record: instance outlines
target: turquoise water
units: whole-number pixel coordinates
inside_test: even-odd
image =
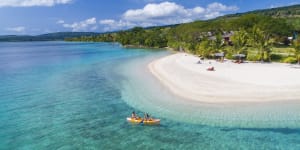
[[[270,107],[270,110],[279,110],[275,115],[284,114],[280,116],[270,117],[271,124],[260,125],[262,116],[251,116],[250,125],[240,124],[241,117],[228,121],[228,116],[233,115],[229,106],[224,113],[224,121],[220,121],[222,114],[209,114],[216,110],[220,110],[220,107],[203,104],[185,103],[171,94],[152,77],[147,70],[147,63],[154,59],[168,55],[168,51],[129,49],[124,49],[117,44],[101,43],[37,42],[27,43],[0,43],[0,149],[125,149],[300,149],[300,129],[296,118],[300,115],[294,113],[296,109],[300,108],[298,103],[292,104],[279,104],[283,107]],[[140,115],[145,111],[163,119],[160,126],[129,125],[124,119],[135,109]],[[207,115],[212,117],[206,118],[202,118]],[[203,111],[195,111],[199,108]]]

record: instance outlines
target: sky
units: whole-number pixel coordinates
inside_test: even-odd
[[[35,35],[54,32],[66,32],[70,31],[77,32],[102,32],[122,30],[128,29],[137,26],[142,26],[142,27],[173,24],[191,22],[197,20],[205,20],[210,19],[227,14],[245,12],[253,10],[300,4],[300,0],[0,0],[0,35]]]

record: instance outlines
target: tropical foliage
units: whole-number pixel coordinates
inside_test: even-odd
[[[295,58],[299,65],[300,63],[300,38],[298,38],[294,41],[293,45],[295,50],[294,53]]]
[[[93,41],[114,42],[118,42],[124,45],[129,45],[137,47],[149,47],[158,48],[167,47],[172,48],[175,50],[181,50],[205,57],[211,58],[216,53],[224,53],[226,58],[232,59],[238,54],[244,54],[248,60],[257,61],[269,61],[292,62],[297,59],[300,63],[299,40],[293,42],[290,37],[296,38],[297,34],[300,30],[300,5],[293,5],[295,6],[282,7],[237,14],[227,15],[215,19],[204,21],[198,21],[182,24],[169,26],[148,28],[136,27],[129,30],[90,36],[85,36],[78,38],[67,38],[68,41]],[[279,49],[284,50],[279,52]]]
[[[12,42],[29,41],[59,41],[63,40],[67,38],[71,38],[87,36],[94,36],[99,35],[99,33],[91,32],[57,32],[55,33],[51,33],[39,35],[31,36],[33,35],[6,35],[0,36],[0,42]]]
[[[249,39],[249,34],[243,29],[239,29],[239,31],[236,31],[232,37],[231,36],[231,40],[234,44],[233,47],[234,49],[234,53],[238,54],[242,54],[247,52],[247,44],[249,43],[250,37]]]

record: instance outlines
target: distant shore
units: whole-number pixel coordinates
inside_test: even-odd
[[[167,50],[176,51],[172,48],[168,47],[150,47],[142,45],[121,45],[125,48],[129,48],[138,49],[160,49]]]
[[[148,66],[152,74],[160,80],[162,84],[169,88],[174,94],[187,99],[210,103],[239,102],[263,102],[296,100],[300,102],[299,98],[300,96],[300,65],[295,65],[276,63],[268,63],[264,64],[258,63],[247,63],[237,64],[230,61],[226,61],[222,63],[214,60],[207,60],[199,62],[199,58],[190,54],[182,53],[177,53],[154,61]],[[207,71],[207,67],[211,67],[212,65],[215,69],[215,71]]]

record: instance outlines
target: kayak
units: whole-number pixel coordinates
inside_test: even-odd
[[[140,124],[151,125],[156,125],[160,124],[160,119],[153,119],[147,120],[143,120],[143,118],[135,118],[127,117],[127,121],[131,123],[137,124],[142,123]]]

